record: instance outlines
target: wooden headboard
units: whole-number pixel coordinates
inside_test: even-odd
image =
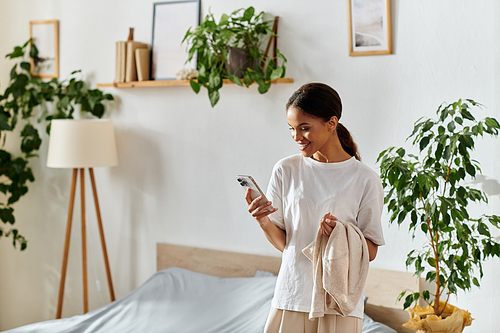
[[[404,290],[408,289],[416,292],[420,290],[420,279],[412,273],[381,269],[370,268],[368,274],[367,281],[365,285],[365,296],[368,298],[365,309],[366,314],[376,321],[383,323],[401,333],[415,333],[415,331],[405,328],[401,325],[409,320],[409,314],[402,310],[404,301],[396,302],[398,295]]]
[[[214,250],[200,248],[158,243],[157,246],[157,270],[161,270],[173,266],[175,266],[210,275],[221,277],[250,277],[254,276],[257,270],[267,271],[277,275],[280,267],[281,261],[281,257],[275,257]]]
[[[249,277],[254,276],[257,270],[267,271],[277,275],[281,262],[281,258],[275,257],[231,252],[167,244],[157,243],[157,270],[162,270],[172,266],[175,266],[210,275],[221,277]],[[409,289],[415,291],[419,290],[419,279],[411,273],[380,269],[370,268],[365,288],[365,294],[368,298],[365,313],[375,320],[383,323],[391,327],[400,333],[414,333],[400,325],[408,321],[408,313],[402,310],[401,302],[396,303],[397,297],[402,290]]]

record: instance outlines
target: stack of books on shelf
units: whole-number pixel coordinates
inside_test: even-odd
[[[116,70],[114,83],[138,81],[145,81],[150,79],[149,75],[150,69],[150,49],[148,44],[143,43],[131,40],[127,41],[120,41],[116,42]]]

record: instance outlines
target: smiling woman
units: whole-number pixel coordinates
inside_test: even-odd
[[[339,122],[342,112],[342,105],[340,97],[336,91],[326,85],[313,83],[303,86],[292,95],[286,106],[287,112],[287,116],[292,134],[292,138],[300,145],[304,156],[308,156],[305,150],[313,140],[316,145],[320,145],[312,153],[316,154],[315,159],[325,162],[339,162],[347,159],[353,156],[360,161],[360,155],[349,131]],[[292,123],[296,124],[294,129]]]
[[[281,269],[279,273],[271,310],[266,327],[265,333],[310,333],[361,332],[364,303],[362,297],[343,295],[352,304],[352,308],[340,310],[340,304],[332,304],[322,317],[311,311],[314,307],[313,281],[321,278],[313,270],[313,264],[302,252],[316,239],[325,245],[339,223],[350,226],[361,235],[355,252],[363,253],[358,259],[360,263],[366,265],[376,257],[378,246],[384,245],[380,219],[383,206],[383,192],[380,180],[376,173],[361,162],[356,146],[348,130],[338,122],[342,113],[342,105],[339,93],[324,83],[309,83],[301,87],[291,96],[286,105],[287,118],[293,140],[299,145],[300,154],[282,159],[275,165],[266,196],[271,201],[262,203],[260,197],[253,200],[247,195],[248,210],[257,221],[268,239],[276,248],[283,252]],[[276,208],[272,211],[266,210],[271,203]],[[344,251],[348,249],[343,247],[335,250]],[[342,269],[351,270],[350,264]],[[334,285],[341,282],[334,279]],[[295,330],[289,327],[300,328]]]

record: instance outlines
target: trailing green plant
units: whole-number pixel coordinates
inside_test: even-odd
[[[100,119],[105,111],[105,101],[114,100],[113,96],[96,89],[88,89],[80,78],[81,71],[73,71],[67,80],[59,81],[56,77],[47,82],[32,76],[29,58],[38,58],[38,51],[35,45],[29,40],[22,46],[16,46],[12,53],[7,54],[6,58],[20,60],[15,63],[10,72],[10,81],[0,98],[0,137],[3,147],[0,151],[0,190],[4,195],[5,202],[0,202],[0,218],[3,223],[0,227],[0,237],[11,237],[13,246],[19,245],[22,251],[27,247],[27,240],[12,226],[15,224],[14,205],[24,195],[28,192],[28,183],[35,180],[33,172],[29,164],[29,159],[37,156],[42,140],[35,123],[47,122],[46,131],[50,133],[50,119],[72,119],[77,105],[82,112],[87,112]],[[17,135],[18,132],[21,138],[20,152],[16,154],[8,151],[4,148],[7,136]],[[17,126],[23,126],[21,131],[15,131]],[[26,53],[29,48],[29,57]]]
[[[500,127],[496,119],[488,117],[478,121],[472,111],[482,109],[481,105],[472,100],[459,100],[451,104],[439,106],[436,119],[421,118],[415,123],[412,134],[407,139],[413,138],[413,145],[420,150],[419,156],[407,154],[404,148],[391,147],[381,152],[377,161],[380,165],[382,183],[386,191],[385,200],[390,217],[390,222],[400,225],[405,221],[409,222],[409,230],[414,238],[417,233],[423,233],[428,240],[422,249],[414,249],[407,254],[406,267],[413,267],[417,275],[425,275],[425,280],[435,285],[434,293],[428,290],[421,292],[403,291],[398,299],[405,297],[404,308],[408,308],[422,298],[432,306],[436,315],[440,316],[451,294],[457,295],[458,290],[469,291],[472,285],[479,286],[483,273],[482,263],[489,257],[500,257],[500,244],[491,236],[490,227],[499,228],[500,216],[494,215],[470,216],[467,208],[470,203],[489,202],[486,193],[471,186],[471,182],[481,170],[479,162],[471,157],[478,137],[486,135],[497,137]]]
[[[276,58],[266,56],[261,46],[266,37],[275,36],[271,28],[272,21],[264,21],[265,12],[256,13],[253,7],[237,9],[229,15],[223,13],[218,23],[212,13],[208,14],[202,24],[186,32],[183,42],[190,45],[188,60],[186,62],[191,61],[196,55],[197,67],[199,74],[197,78],[190,80],[190,84],[195,93],[199,92],[202,86],[207,89],[212,108],[220,99],[219,89],[223,87],[223,80],[228,79],[240,86],[249,86],[255,81],[258,85],[258,91],[262,94],[268,91],[272,81],[285,76],[286,69],[285,64],[287,59],[276,49]],[[249,64],[258,64],[254,67],[251,65],[242,69],[242,79],[234,74],[228,72],[228,54],[230,49],[245,49],[250,57]],[[281,65],[278,64],[278,58],[281,59]]]

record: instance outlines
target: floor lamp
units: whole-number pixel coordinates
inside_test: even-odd
[[[75,196],[78,174],[80,175],[81,219],[82,257],[83,287],[83,305],[84,313],[88,312],[87,251],[86,246],[85,189],[84,173],[85,169],[89,170],[90,177],[96,211],[97,219],[111,301],[115,300],[114,292],[108,258],[94,175],[93,168],[104,166],[117,166],[117,158],[113,126],[111,121],[105,120],[79,120],[59,119],[51,121],[51,132],[48,151],[47,166],[54,168],[73,168],[65,240],[57,307],[56,319],[61,318],[69,249]]]

